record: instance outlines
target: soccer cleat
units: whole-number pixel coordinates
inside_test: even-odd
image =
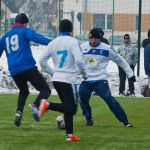
[[[32,112],[33,118],[37,121],[41,120],[40,119],[38,111],[38,108],[33,104],[29,104],[28,106],[31,112]]]
[[[119,93],[119,96],[124,97],[126,95],[123,93]]]
[[[66,139],[66,141],[80,141],[80,138],[79,138],[74,135],[70,135],[72,136],[67,136]]]
[[[133,125],[128,123],[128,124],[123,123],[126,128],[132,128],[133,126]]]
[[[47,111],[49,104],[50,103],[46,100],[44,98],[41,102],[39,109],[39,115],[40,117],[44,115],[45,111]]]
[[[132,128],[134,126],[132,124],[128,124],[124,127],[128,128]]]
[[[91,119],[87,119],[86,126],[93,126],[93,120]]]
[[[19,111],[17,111],[15,115],[16,117],[15,118],[15,122],[14,122],[16,126],[20,126],[21,124],[22,117],[22,113]]]

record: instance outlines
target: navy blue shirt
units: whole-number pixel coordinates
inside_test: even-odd
[[[40,44],[47,45],[51,40],[37,33],[32,29],[31,28],[27,28],[21,25],[17,25],[15,26],[1,38],[0,43],[0,56],[2,55],[3,51],[5,51],[7,58],[8,64],[8,68],[12,76],[16,75],[16,74],[29,69],[34,68],[36,63],[34,58],[33,57],[30,46],[30,41],[32,41]]]

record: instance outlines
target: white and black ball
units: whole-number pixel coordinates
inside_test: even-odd
[[[56,127],[60,129],[65,129],[65,126],[64,115],[60,115],[56,117]]]

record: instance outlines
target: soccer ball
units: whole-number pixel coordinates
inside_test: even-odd
[[[65,126],[64,115],[60,115],[56,117],[56,127],[60,129],[65,129]]]

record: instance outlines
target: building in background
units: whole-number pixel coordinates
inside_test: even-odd
[[[139,19],[138,15],[139,11],[139,1],[137,0],[126,0],[122,1],[118,0],[71,0],[73,1],[68,0],[64,0],[63,3],[63,18],[67,18],[72,20],[74,22],[75,28],[75,32],[76,34],[80,34],[80,29],[79,31],[80,25],[80,20],[78,17],[79,12],[81,15],[81,33],[83,34],[87,34],[90,30],[90,29],[94,27],[98,27],[102,28],[105,32],[107,38],[111,36],[112,29],[116,35],[122,35],[127,32],[131,34],[133,38],[134,37],[137,37],[138,23],[138,19]],[[150,5],[150,1],[148,0],[143,0],[142,11],[142,28],[141,30],[142,32],[144,37],[149,28],[150,20],[150,11],[149,7]],[[71,13],[71,12],[73,13],[73,18]]]
[[[1,13],[3,17],[2,20],[1,31],[4,32],[10,28],[13,22],[14,13],[24,12],[29,15],[30,22],[29,26],[34,28],[40,32],[47,36],[56,37],[59,32],[58,25],[60,20],[65,18],[69,19],[73,22],[74,26],[74,36],[82,39],[87,39],[89,30],[94,27],[98,27],[102,28],[105,32],[106,38],[111,38],[112,32],[115,38],[119,39],[121,35],[128,32],[135,40],[137,40],[139,13],[139,0],[123,0],[125,1],[117,0],[1,0],[2,6],[3,4]],[[142,24],[141,28],[142,34],[142,39],[146,37],[146,34],[149,28],[150,20],[150,0],[142,0],[142,21],[141,19]]]

